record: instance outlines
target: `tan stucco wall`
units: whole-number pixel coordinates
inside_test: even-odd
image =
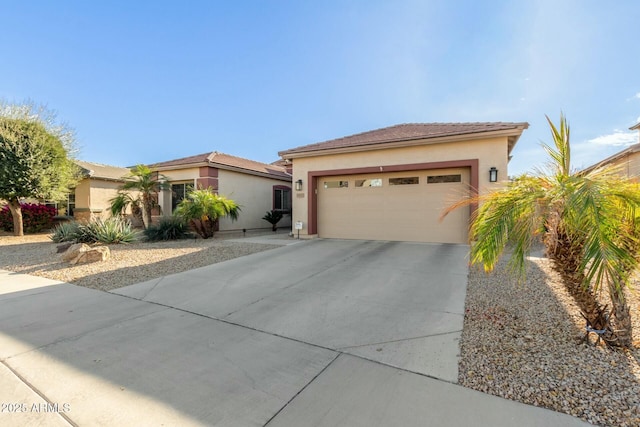
[[[218,193],[233,200],[241,206],[241,210],[238,221],[234,222],[227,218],[223,218],[220,222],[220,231],[263,228],[270,229],[271,225],[261,218],[273,208],[273,185],[282,185],[291,187],[291,184],[285,181],[244,174],[225,170],[219,170],[219,189]],[[290,228],[291,222],[291,216],[286,214],[278,224],[278,228]]]
[[[90,201],[91,209],[94,215],[106,218],[110,216],[110,204],[109,200],[115,197],[118,192],[118,188],[123,184],[118,182],[97,180],[91,180],[91,199]]]
[[[91,198],[90,193],[90,179],[84,179],[79,182],[74,191],[75,193],[75,202],[74,219],[81,221],[89,221],[92,217],[91,213],[90,202]]]
[[[440,162],[460,160],[478,159],[479,183],[479,192],[483,193],[501,187],[508,178],[507,168],[508,162],[508,144],[507,137],[493,137],[495,138],[440,143],[414,146],[318,156],[314,157],[302,157],[293,159],[293,182],[301,179],[303,183],[303,191],[293,191],[293,222],[303,221],[303,229],[299,231],[301,237],[309,235],[307,227],[309,222],[308,201],[308,172],[315,171],[410,164]],[[499,183],[489,183],[489,171],[490,167],[497,167]]]
[[[615,161],[610,164],[616,167],[619,167],[621,172],[624,176],[629,178],[640,179],[640,152],[636,152]]]
[[[76,219],[87,221],[94,218],[106,218],[110,216],[110,204],[109,200],[116,196],[119,188],[122,184],[121,182],[110,181],[95,179],[82,179],[75,189],[75,210],[74,215]]]
[[[266,212],[273,208],[273,185],[282,185],[291,187],[291,183],[286,181],[220,169],[218,173],[218,193],[233,200],[242,206],[238,221],[233,221],[224,217],[220,222],[220,231],[224,231],[248,229],[270,229],[271,225],[262,218]],[[199,168],[187,168],[178,170],[163,171],[162,173],[168,178],[169,184],[189,182],[195,183],[200,173]],[[163,210],[163,215],[167,216],[171,215],[171,203],[170,190],[160,194],[160,204]],[[278,228],[291,228],[290,215],[286,215],[278,224]]]
[[[159,172],[163,175],[170,181],[192,181],[199,177],[199,168],[190,168],[174,170],[165,171]]]

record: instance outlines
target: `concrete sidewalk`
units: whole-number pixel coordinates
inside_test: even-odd
[[[360,354],[351,348],[355,338],[369,344],[374,339],[411,334],[411,329],[431,318],[412,315],[395,321],[390,316],[399,307],[412,312],[412,302],[377,285],[362,288],[364,283],[373,281],[372,275],[357,279],[361,273],[350,262],[361,263],[367,256],[375,263],[419,249],[443,263],[430,248],[362,242],[328,243],[304,242],[115,291],[120,294],[103,292],[0,270],[0,402],[11,405],[0,413],[0,425],[209,425],[232,426],[426,426],[512,426],[587,425],[573,417],[483,394],[418,372],[410,353],[427,351],[436,343],[425,337],[421,345],[401,342],[389,352],[381,343]],[[409,281],[416,267],[406,258],[383,281]],[[368,333],[355,323],[359,318],[365,325],[374,321],[374,306],[391,324],[385,329],[381,322]],[[413,295],[427,300],[439,296],[436,291],[407,285]],[[281,270],[286,263],[285,274],[271,280],[267,264]],[[305,256],[310,256],[315,269],[301,265]],[[265,285],[251,288],[245,284],[258,280]],[[328,277],[343,277],[339,286]],[[444,376],[450,375],[448,365],[443,365]],[[456,248],[446,248],[455,258]],[[449,310],[458,310],[452,299]],[[358,328],[354,334],[342,329]],[[388,312],[385,305],[396,305]]]

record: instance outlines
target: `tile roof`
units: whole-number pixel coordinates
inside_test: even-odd
[[[628,155],[640,152],[640,143],[636,143],[631,145],[624,149],[596,163],[581,170],[582,173],[586,173],[598,168],[614,162]],[[640,122],[628,128],[631,130],[640,130]]]
[[[78,160],[74,162],[81,167],[84,176],[92,178],[119,181],[124,181],[122,178],[130,173],[130,169],[126,168],[107,165]]]
[[[507,130],[514,130],[520,133],[529,126],[525,121],[520,123],[502,122],[477,122],[475,123],[423,123],[401,124],[322,142],[302,146],[280,152],[279,155],[285,157],[290,154],[319,151],[324,150],[355,147],[405,141],[435,138]]]
[[[291,178],[284,167],[272,164],[267,164],[215,151],[164,162],[156,163],[148,165],[151,169],[159,169],[174,168],[182,166],[192,166],[206,164],[244,170],[251,172],[257,172],[283,178]]]
[[[631,145],[624,149],[590,166],[585,168],[580,171],[582,173],[587,173],[591,171],[604,166],[612,163],[627,156],[635,153],[640,152],[640,142],[635,144]]]

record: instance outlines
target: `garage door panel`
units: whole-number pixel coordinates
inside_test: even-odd
[[[321,237],[362,239],[462,243],[466,243],[468,223],[468,209],[459,209],[440,222],[439,219],[443,209],[464,195],[469,181],[468,169],[449,169],[445,170],[400,172],[319,178],[318,183],[318,232]],[[450,179],[458,179],[450,175],[460,175],[460,182],[447,182],[429,183],[429,176],[437,176],[430,181]],[[402,183],[415,182],[417,177],[418,184],[390,185],[390,182]],[[335,182],[349,183],[347,187],[336,188]],[[372,183],[379,186],[355,186],[359,182],[365,185]],[[330,183],[333,188],[325,188],[325,182]]]

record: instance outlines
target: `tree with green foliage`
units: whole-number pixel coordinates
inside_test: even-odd
[[[126,197],[117,197],[111,200],[111,208],[112,212],[122,212],[122,206],[132,201],[132,208],[135,210],[134,204],[138,204],[142,212],[143,228],[147,229],[151,224],[152,219],[151,216],[153,208],[158,206],[156,198],[158,192],[159,192],[167,187],[167,178],[163,175],[153,171],[145,165],[139,164],[133,168],[130,174],[124,178],[125,182],[121,188],[119,194]],[[129,195],[127,201],[127,191],[135,191],[139,193],[139,199],[132,199]]]
[[[520,278],[524,278],[527,255],[533,242],[541,237],[554,270],[560,275],[567,290],[572,296],[587,322],[587,331],[596,331],[608,346],[627,348],[632,346],[631,316],[624,289],[630,285],[630,276],[638,268],[638,253],[640,248],[639,229],[640,186],[621,175],[621,171],[613,167],[602,167],[584,172],[571,172],[570,161],[569,125],[562,114],[557,128],[547,116],[555,146],[543,145],[551,159],[546,170],[541,170],[535,175],[526,174],[516,178],[500,190],[461,201],[447,209],[444,215],[457,207],[480,204],[473,217],[470,231],[471,249],[471,262],[483,265],[486,271],[492,271],[507,246],[513,249],[508,265]],[[602,287],[608,291],[612,304],[610,309],[600,303],[596,295]]]
[[[192,226],[198,235],[205,239],[213,237],[217,225],[220,218],[229,216],[233,221],[237,220],[240,210],[240,206],[232,200],[217,194],[210,188],[204,189],[201,188],[193,191],[188,194],[186,198],[181,201],[174,211],[175,215],[182,218]]]
[[[31,104],[12,105],[0,103],[0,199],[7,201],[13,220],[13,228],[15,236],[22,236],[24,232],[20,199],[25,198],[52,200],[63,200],[79,179],[79,169],[71,157],[74,140],[73,132],[64,125],[60,125],[55,122],[55,114],[42,107],[36,107]]]

